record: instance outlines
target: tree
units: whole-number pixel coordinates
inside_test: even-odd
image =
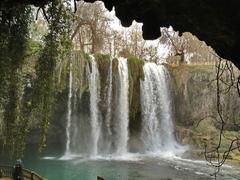
[[[172,31],[174,30],[170,27],[171,28],[161,28],[162,37],[161,35],[160,40],[160,42],[166,44],[171,47],[171,56],[180,56],[180,63],[183,63],[184,61],[184,56],[188,47],[187,41],[183,39],[183,38],[178,35],[178,32]]]
[[[170,63],[177,64],[208,64],[212,64],[217,63],[218,59],[214,50],[209,46],[207,46],[205,42],[201,41],[195,36],[188,32],[183,33],[180,37],[178,32],[174,31],[171,26],[170,28],[161,28],[161,32],[162,36],[160,38],[160,42],[168,46],[170,50],[169,58],[166,60]]]
[[[75,46],[75,48],[85,50],[83,51],[94,53],[104,50],[103,46],[108,36],[109,35],[107,30],[111,19],[106,16],[105,14],[106,10],[104,9],[102,4],[96,2],[96,3],[92,4],[86,3],[82,1],[78,3],[78,9],[76,13],[75,20],[73,26],[74,31],[71,37],[71,38],[74,42]]]

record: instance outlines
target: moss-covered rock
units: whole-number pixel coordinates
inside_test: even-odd
[[[95,54],[95,59],[98,65],[98,68],[100,76],[100,88],[101,86],[100,95],[101,99],[99,103],[100,110],[104,116],[105,113],[106,115],[107,107],[107,99],[108,83],[108,79],[110,64],[110,55],[106,54]]]
[[[130,132],[131,134],[135,134],[140,132],[141,130],[141,107],[140,88],[140,80],[143,80],[144,78],[143,66],[145,61],[143,59],[139,59],[135,57],[129,57],[127,60],[128,64],[129,82],[129,117],[130,123],[129,121]]]

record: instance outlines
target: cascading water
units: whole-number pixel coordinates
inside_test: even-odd
[[[127,151],[128,139],[129,139],[128,134],[129,113],[128,94],[129,83],[128,80],[128,67],[127,60],[123,58],[119,58],[118,65],[119,80],[118,97],[116,121],[116,153],[117,155],[121,155],[127,153],[128,149]]]
[[[144,150],[149,153],[159,153],[157,152],[166,153],[171,153],[175,154],[175,153],[180,147],[176,141],[174,135],[174,131],[172,119],[171,101],[171,97],[169,91],[168,83],[169,79],[169,76],[167,71],[163,65],[157,65],[154,63],[146,63],[144,66],[144,81],[141,81],[141,95],[142,117],[142,127],[141,138],[143,142],[144,146]]]
[[[71,105],[72,103],[71,104],[72,94],[72,78],[73,80],[72,75],[72,64],[70,64],[69,79],[69,85],[68,100],[68,104],[67,119],[66,135],[66,146],[65,155],[67,156],[71,154],[70,147],[71,138],[70,140],[71,123],[71,119],[72,109]]]
[[[117,73],[114,77],[116,78],[113,85],[113,62],[110,60],[107,79],[105,85],[106,91],[104,91],[106,99],[100,97],[100,74],[98,69],[98,65],[95,59],[91,55],[91,69],[86,65],[86,74],[88,75],[89,91],[89,111],[86,116],[86,111],[81,115],[82,119],[79,119],[79,114],[71,109],[72,105],[72,87],[73,83],[72,70],[72,65],[70,65],[69,80],[68,108],[67,117],[66,138],[67,136],[65,155],[71,156],[76,155],[82,155],[86,154],[91,157],[102,156],[106,156],[110,155],[119,157],[128,153],[129,127],[129,102],[128,98],[129,86],[128,67],[127,60],[119,57]],[[174,131],[172,119],[171,98],[169,91],[169,75],[164,66],[153,63],[146,63],[143,68],[144,72],[144,81],[140,82],[141,95],[142,121],[141,137],[144,147],[144,152],[149,153],[156,153],[161,152],[161,154],[169,153],[176,154],[181,147],[176,141],[174,135]],[[107,109],[100,112],[99,102],[102,101],[106,103],[103,107]],[[141,152],[140,145],[138,151]],[[100,114],[104,112],[105,114]]]
[[[91,154],[92,156],[96,156],[98,153],[98,142],[100,135],[100,131],[99,112],[98,103],[100,100],[100,82],[99,77],[100,77],[97,65],[94,58],[92,56],[91,67],[91,71],[89,79],[90,98],[90,108],[91,126],[91,144],[92,142],[91,150]]]

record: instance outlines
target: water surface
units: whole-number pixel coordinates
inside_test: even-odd
[[[97,175],[103,177],[107,180],[165,180],[170,179],[183,180],[202,179],[200,180],[214,179],[210,174],[214,172],[212,167],[208,166],[205,161],[194,161],[171,156],[165,157],[161,157],[153,155],[127,154],[127,155],[116,157],[109,156],[105,157],[84,158],[80,156],[58,157],[53,157],[49,156],[34,158],[31,156],[24,158],[24,167],[33,169],[47,179],[52,180],[96,180]],[[217,179],[240,179],[240,168],[226,165],[222,169]]]

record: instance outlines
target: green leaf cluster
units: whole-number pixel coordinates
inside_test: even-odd
[[[2,126],[1,130],[3,135],[0,139],[5,148],[10,150],[19,157],[24,148],[23,149],[25,141],[21,141],[25,138],[26,127],[24,125],[25,121],[22,122],[24,115],[22,112],[24,99],[22,95],[23,95],[24,88],[23,79],[24,79],[23,66],[25,60],[29,34],[28,28],[32,18],[31,15],[31,8],[27,6],[18,6],[20,7],[9,8],[3,10],[0,22],[0,85],[0,101],[1,115],[2,119],[0,119]]]
[[[39,121],[39,128],[41,131],[40,141],[39,148],[40,151],[45,147],[46,143],[46,138],[47,132],[50,122],[54,101],[56,94],[56,80],[55,76],[56,70],[56,64],[63,59],[70,55],[71,42],[69,38],[70,36],[70,26],[71,16],[67,7],[60,1],[56,0],[49,4],[47,11],[47,14],[49,18],[49,33],[45,37],[44,41],[45,43],[44,47],[40,53],[40,55],[36,65],[36,78],[34,82],[33,92],[33,96],[32,109],[34,114]]]
[[[24,152],[31,125],[32,119],[38,123],[41,134],[39,146],[40,150],[46,145],[46,137],[47,131],[51,117],[52,109],[56,93],[57,83],[57,64],[59,64],[67,59],[70,63],[70,50],[72,46],[70,39],[72,14],[69,9],[71,5],[68,0],[54,0],[45,8],[48,21],[48,32],[45,36],[43,42],[31,39],[29,35],[33,18],[32,10],[29,6],[21,5],[11,8],[7,7],[3,9],[0,20],[0,132],[3,136],[0,137],[0,144],[3,144],[3,149],[10,152],[20,159]]]

